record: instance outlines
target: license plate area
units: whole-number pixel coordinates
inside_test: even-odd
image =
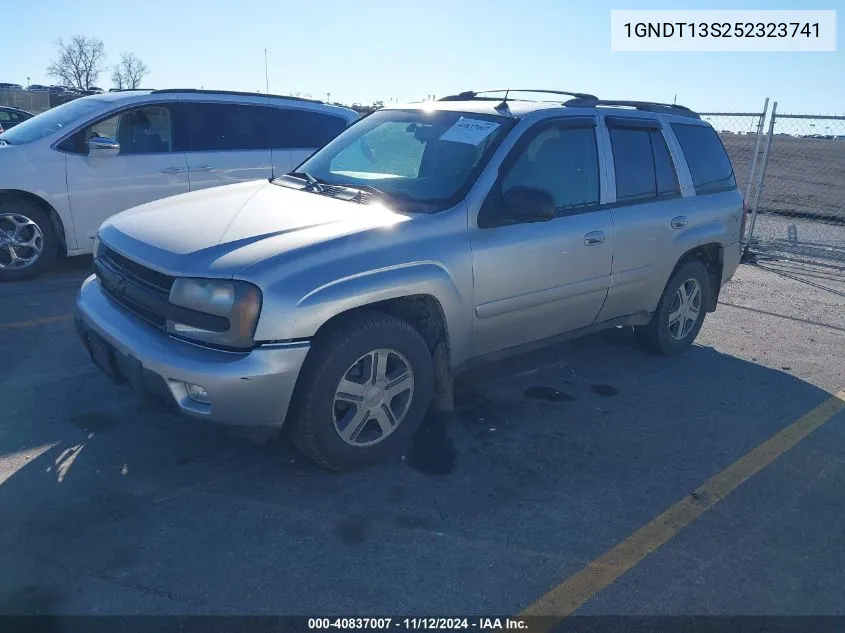
[[[108,343],[92,332],[88,330],[87,335],[89,352],[94,363],[116,384],[123,384],[125,380],[121,373],[117,363],[116,355],[114,350]]]
[[[88,330],[86,334],[89,343],[88,348],[93,361],[116,385],[127,384],[138,393],[144,392],[143,369],[141,362],[132,356],[127,356],[120,353],[110,344],[92,331]]]

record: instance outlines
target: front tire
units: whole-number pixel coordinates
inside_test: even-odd
[[[35,277],[51,266],[57,255],[59,245],[57,236],[47,213],[31,202],[17,198],[8,198],[0,202],[0,282],[11,281],[18,281]]]
[[[644,345],[653,352],[665,355],[677,355],[686,351],[692,344],[703,324],[711,291],[711,284],[708,269],[699,259],[693,259],[684,263],[674,272],[666,286],[657,308],[648,325],[635,328],[637,336]]]
[[[333,470],[344,471],[356,470],[401,454],[406,449],[426,414],[433,392],[433,367],[430,352],[421,335],[408,323],[386,314],[375,312],[363,312],[341,320],[317,336],[298,380],[288,429],[296,446],[316,463]]]

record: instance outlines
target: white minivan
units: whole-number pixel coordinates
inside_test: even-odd
[[[0,281],[18,280],[38,275],[59,255],[71,256],[91,253],[96,232],[104,220],[120,211],[158,199],[205,188],[285,174],[345,129],[358,115],[354,110],[307,99],[237,92],[183,89],[120,91],[80,98],[43,113],[0,134]]]

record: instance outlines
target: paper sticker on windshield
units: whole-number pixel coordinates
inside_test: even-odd
[[[461,117],[448,130],[441,135],[440,140],[464,143],[474,145],[478,145],[482,142],[499,127],[499,123],[483,120]]]

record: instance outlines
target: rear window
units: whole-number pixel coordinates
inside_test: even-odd
[[[679,142],[692,176],[696,193],[701,194],[717,192],[736,188],[736,183],[731,162],[718,136],[711,126],[680,124],[672,124],[672,128]]]
[[[270,107],[270,134],[273,148],[306,149],[314,149],[322,147],[342,132],[347,126],[346,119],[334,115],[302,109]]]

